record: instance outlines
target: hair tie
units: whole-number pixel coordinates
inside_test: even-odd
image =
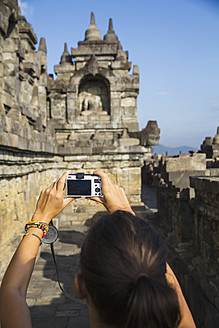
[[[136,285],[138,281],[141,277],[145,277],[148,278],[149,277],[148,274],[144,273],[141,273],[137,274],[135,278],[134,282]]]

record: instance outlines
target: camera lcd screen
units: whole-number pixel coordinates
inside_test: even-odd
[[[67,180],[67,193],[68,195],[85,196],[90,196],[91,194],[91,181],[89,180]]]

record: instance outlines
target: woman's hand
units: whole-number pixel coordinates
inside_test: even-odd
[[[32,328],[30,313],[26,301],[26,294],[34,266],[37,253],[39,248],[40,242],[36,235],[42,238],[42,230],[37,228],[31,228],[28,230],[34,232],[35,236],[31,233],[29,233],[23,238],[10,263],[3,279],[0,291],[0,309],[1,323],[3,328],[19,327]],[[73,198],[63,198],[63,191],[68,173],[66,171],[61,177],[48,188],[42,191],[38,200],[35,212],[32,219],[49,223],[53,217],[60,213],[63,208],[73,200]]]
[[[66,172],[49,187],[41,191],[41,193],[37,203],[36,209],[33,215],[32,220],[37,220],[48,223],[52,220],[51,219],[60,213],[74,198],[63,198],[63,191],[65,187],[66,177],[67,179],[68,173]]]
[[[100,178],[101,176],[103,197],[92,197],[91,199],[103,204],[110,213],[114,212],[117,210],[122,210],[130,212],[135,215],[135,214],[132,210],[124,191],[123,188],[119,187],[119,186],[114,184],[110,179],[107,174],[99,170],[94,172],[94,174],[100,176]]]

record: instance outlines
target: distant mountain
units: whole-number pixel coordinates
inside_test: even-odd
[[[162,145],[158,145],[156,146],[152,146],[153,150],[154,148],[153,154],[157,153],[156,154],[158,155],[163,154],[165,155],[167,151],[168,153],[168,155],[178,155],[180,152],[180,150],[182,154],[189,153],[189,151],[193,151],[198,150],[194,148],[189,146],[188,146],[170,147]]]

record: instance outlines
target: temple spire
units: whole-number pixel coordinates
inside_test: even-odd
[[[109,20],[109,27],[107,33],[104,37],[104,40],[108,42],[118,42],[118,38],[113,29],[113,23],[111,17]]]
[[[44,51],[42,52],[47,53],[47,50],[45,38],[42,37],[40,40],[38,51]]]
[[[113,30],[113,26],[112,19],[111,17],[109,20],[109,29],[107,30],[114,32]]]
[[[72,65],[72,59],[68,51],[67,44],[66,42],[64,45],[64,51],[62,55],[60,60],[60,64],[67,63],[71,63]]]
[[[98,40],[102,40],[100,31],[97,27],[95,23],[95,19],[94,14],[92,11],[91,14],[90,24],[89,28],[86,30],[85,35],[85,41],[91,41]]]
[[[95,22],[95,19],[94,14],[95,13],[91,12],[91,17],[90,24],[95,24],[96,26]]]

